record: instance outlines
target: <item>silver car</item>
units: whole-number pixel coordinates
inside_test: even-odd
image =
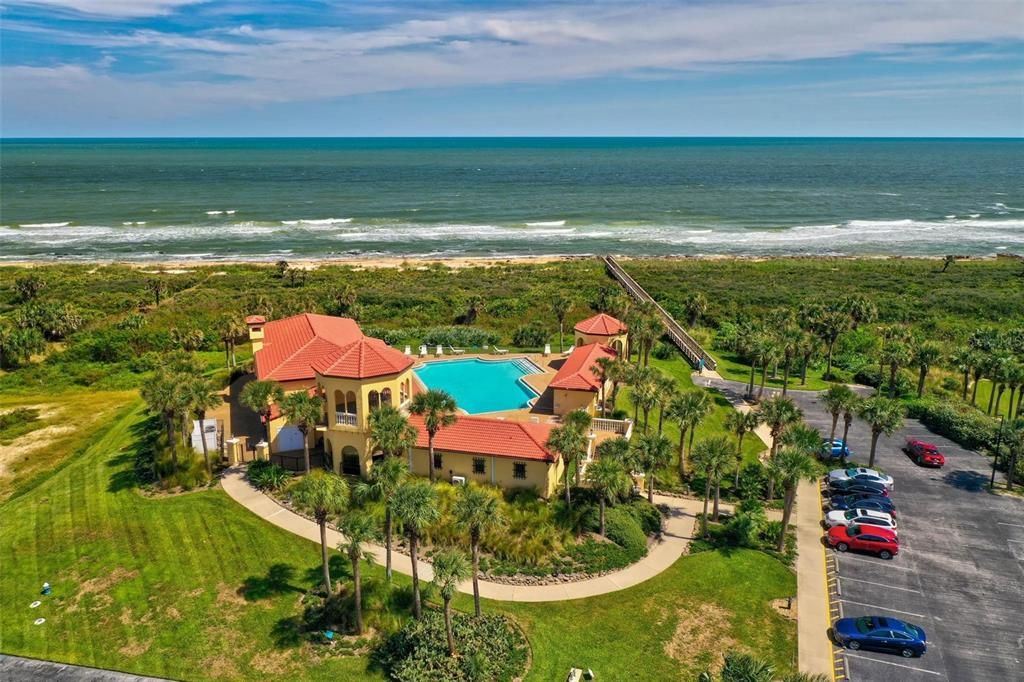
[[[851,479],[879,483],[883,484],[889,491],[893,490],[895,484],[893,478],[888,475],[875,470],[861,467],[854,467],[845,469],[837,469],[830,472],[827,477],[827,482],[830,483],[836,481]]]

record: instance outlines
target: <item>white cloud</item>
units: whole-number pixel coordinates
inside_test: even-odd
[[[181,6],[197,4],[208,0],[20,0],[14,0],[8,5],[33,6],[68,11],[85,15],[119,17],[123,18],[159,16],[169,14]]]
[[[825,2],[818,0],[781,0],[772,2],[734,2],[715,4],[603,3],[488,11],[452,11],[410,20],[399,20],[372,30],[353,30],[339,26],[300,28],[265,28],[243,25],[188,34],[141,30],[103,33],[19,27],[47,34],[52,40],[104,49],[124,62],[135,56],[163,65],[160,71],[141,76],[90,74],[97,82],[82,88],[82,66],[41,71],[22,66],[3,70],[7,100],[25,108],[42,95],[30,80],[43,79],[70,99],[95,98],[97,89],[116,104],[142,91],[172,111],[257,103],[304,101],[391,90],[557,81],[615,75],[664,74],[751,68],[762,64],[845,57],[858,54],[907,55],[915,59],[939,45],[975,43],[990,45],[1024,40],[1024,5],[1015,0],[964,3],[946,0],[914,0]],[[130,5],[141,12],[169,11],[179,0],[52,0],[52,4],[95,13],[115,13]]]

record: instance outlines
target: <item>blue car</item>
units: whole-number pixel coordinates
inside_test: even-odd
[[[823,441],[819,455],[821,460],[836,459],[843,459],[852,457],[852,453],[842,439],[836,439],[831,441],[827,440]]]
[[[866,616],[854,618],[844,618],[837,621],[833,628],[833,635],[838,644],[852,650],[866,649],[899,654],[906,658],[919,657],[926,652],[926,634],[922,628],[891,617],[875,616]]]
[[[895,504],[890,498],[879,496],[859,494],[851,495],[837,495],[830,498],[829,503],[829,509],[834,510],[865,509],[887,513],[896,516],[896,511]]]

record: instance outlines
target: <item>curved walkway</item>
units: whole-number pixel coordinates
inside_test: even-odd
[[[519,602],[541,602],[571,600],[615,592],[643,582],[666,570],[685,552],[691,539],[696,515],[702,508],[702,501],[655,495],[656,504],[668,506],[669,511],[661,539],[649,549],[647,556],[634,564],[619,571],[602,576],[573,582],[545,585],[512,585],[480,580],[481,597],[495,600]],[[272,524],[316,543],[320,542],[318,525],[279,504],[273,499],[250,485],[244,475],[244,467],[231,467],[220,481],[227,494],[244,507]],[[411,565],[407,555],[393,552],[393,570],[411,576]],[[430,563],[419,561],[418,572],[421,579],[429,581],[434,577]],[[384,546],[370,545],[369,550],[378,564],[383,565],[385,561]],[[342,539],[341,533],[328,528],[327,539],[331,546],[337,546]],[[460,592],[472,593],[472,581],[467,581],[460,585]]]

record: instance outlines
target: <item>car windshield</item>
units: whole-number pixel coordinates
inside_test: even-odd
[[[849,476],[855,476],[858,474],[858,470],[854,468],[850,468],[852,469],[847,469],[845,473]]]
[[[853,510],[846,512],[845,517],[848,520],[855,518],[858,515],[856,510]]]

